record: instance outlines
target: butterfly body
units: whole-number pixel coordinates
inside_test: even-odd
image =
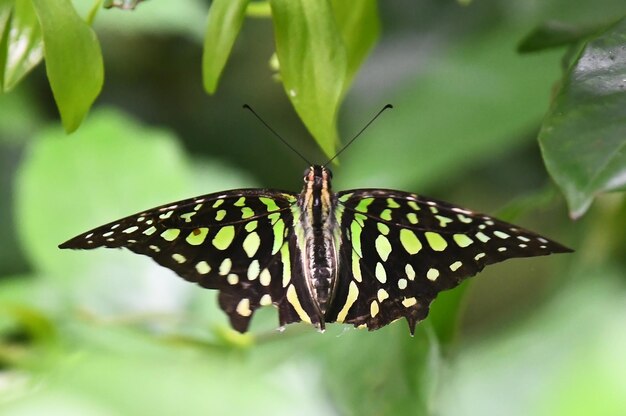
[[[560,244],[511,224],[443,202],[400,191],[377,189],[359,189],[332,193],[330,169],[313,165],[305,172],[303,189],[300,194],[266,189],[243,189],[205,195],[154,208],[99,227],[61,244],[61,248],[83,249],[124,247],[139,254],[146,255],[188,280],[219,291],[219,304],[229,317],[233,328],[245,333],[256,308],[273,304],[278,310],[280,326],[299,321],[307,322],[323,330],[326,323],[339,322],[374,330],[405,317],[413,334],[416,324],[427,316],[430,304],[441,290],[451,289],[489,264],[515,257],[529,257],[572,251]]]

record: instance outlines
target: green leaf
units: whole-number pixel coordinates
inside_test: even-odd
[[[376,0],[355,0],[348,2],[344,0],[332,0],[331,5],[332,5],[337,24],[341,32],[343,41],[345,45],[347,60],[347,67],[346,80],[344,84],[344,93],[346,92],[358,70],[373,47],[376,43],[380,35],[380,24]]]
[[[120,262],[116,269],[131,257],[118,258],[115,252],[89,253],[60,252],[57,245],[75,234],[103,223],[149,207],[191,195],[189,182],[191,177],[177,141],[170,133],[144,127],[123,115],[112,111],[98,111],[93,114],[75,135],[67,136],[59,129],[49,129],[44,131],[30,143],[17,177],[16,214],[17,232],[34,269],[57,284],[64,281],[73,282],[96,278],[116,261]],[[141,257],[141,262],[131,265],[136,275],[143,264],[152,265]],[[124,275],[118,271],[110,275]],[[108,284],[114,286],[112,278]]]
[[[43,50],[41,29],[31,1],[27,0],[19,0],[11,1],[3,0],[0,4],[0,27],[4,29],[0,36],[0,92],[7,92],[14,88],[25,75],[42,61]]]
[[[327,156],[333,157],[338,141],[336,125],[337,115],[346,80],[347,66],[347,57],[341,34],[334,18],[332,9],[328,1],[289,0],[271,0],[277,54],[284,88],[293,106],[307,128]]]
[[[626,189],[626,123],[624,110],[626,106],[626,55],[623,50],[626,39],[626,19],[623,19],[601,35],[589,42],[566,74],[560,90],[542,126],[539,137],[544,159],[549,172],[566,197],[572,218],[579,217],[585,213],[595,196],[601,193]]]
[[[535,52],[547,49],[575,44],[605,28],[607,25],[595,26],[587,26],[573,25],[565,22],[555,21],[547,21],[537,27],[525,37],[519,44],[517,50],[521,53]]]
[[[103,83],[103,65],[100,47],[95,34],[88,24],[79,17],[69,0],[58,0],[54,1],[40,0],[32,0],[43,31],[44,46],[47,74],[57,106],[59,110],[64,128],[68,132],[72,132],[77,129],[100,91]]]
[[[202,63],[204,87],[209,94],[213,94],[217,87],[220,76],[229,56],[234,43],[242,25],[245,16],[248,0],[214,0],[209,11],[207,29],[204,40],[203,62]]]
[[[413,78],[401,80],[395,92],[386,92],[384,97],[373,96],[372,88],[366,87],[364,92],[355,91],[352,114],[359,114],[358,118],[348,121],[347,131],[358,131],[383,103],[390,102],[395,106],[368,128],[361,138],[349,149],[348,156],[342,160],[342,174],[336,177],[337,187],[346,189],[366,186],[416,190],[425,193],[431,187],[444,184],[456,175],[465,175],[469,169],[479,163],[484,163],[531,140],[530,130],[540,121],[546,110],[551,85],[559,75],[559,60],[561,54],[555,51],[523,56],[516,53],[513,47],[520,35],[507,26],[493,29],[486,35],[466,37],[448,49],[439,49]]]

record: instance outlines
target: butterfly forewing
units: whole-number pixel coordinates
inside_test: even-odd
[[[172,270],[187,280],[198,283],[203,287],[220,290],[219,302],[222,309],[229,315],[233,327],[242,332],[246,330],[254,310],[260,306],[280,303],[286,296],[282,281],[291,275],[289,242],[293,227],[292,207],[297,198],[293,194],[277,191],[251,189],[212,194],[177,202],[152,209],[102,226],[80,235],[60,245],[61,248],[90,249],[103,246],[112,248],[125,247],[137,253],[152,257],[156,262]],[[292,321],[293,311],[287,308],[281,315],[281,321]]]
[[[397,191],[365,189],[341,192],[337,196],[337,212],[343,237],[340,252],[341,263],[334,307],[329,313],[328,319],[351,323],[357,326],[366,325],[371,331],[402,317],[407,318],[412,333],[416,323],[426,317],[430,304],[439,292],[456,286],[463,280],[478,273],[485,265],[516,257],[538,256],[571,251],[559,244],[519,227],[446,203]]]

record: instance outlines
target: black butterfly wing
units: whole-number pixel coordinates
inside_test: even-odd
[[[508,223],[446,203],[399,191],[362,189],[337,193],[337,214],[342,234],[339,276],[333,307],[326,316],[329,321],[344,322],[374,330],[403,317],[407,319],[412,334],[416,324],[427,316],[430,304],[440,291],[455,287],[463,280],[481,271],[486,265],[517,257],[531,257],[572,251],[567,248],[542,236]]]
[[[280,191],[257,189],[244,189],[205,195],[157,207],[107,224],[77,236],[62,244],[59,248],[80,249],[92,249],[100,247],[118,248],[122,247],[152,258],[159,264],[172,270],[185,279],[197,283],[205,288],[219,289],[219,305],[228,315],[234,328],[244,333],[256,308],[272,304],[278,306],[281,324],[299,320],[299,316],[286,299],[286,289],[283,283],[291,278],[291,258],[290,243],[293,226],[292,207],[297,200],[294,194]]]

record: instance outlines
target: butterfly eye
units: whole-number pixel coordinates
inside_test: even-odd
[[[304,183],[307,183],[309,181],[309,177],[313,168],[312,167],[308,167],[304,172],[303,175],[303,179]]]

